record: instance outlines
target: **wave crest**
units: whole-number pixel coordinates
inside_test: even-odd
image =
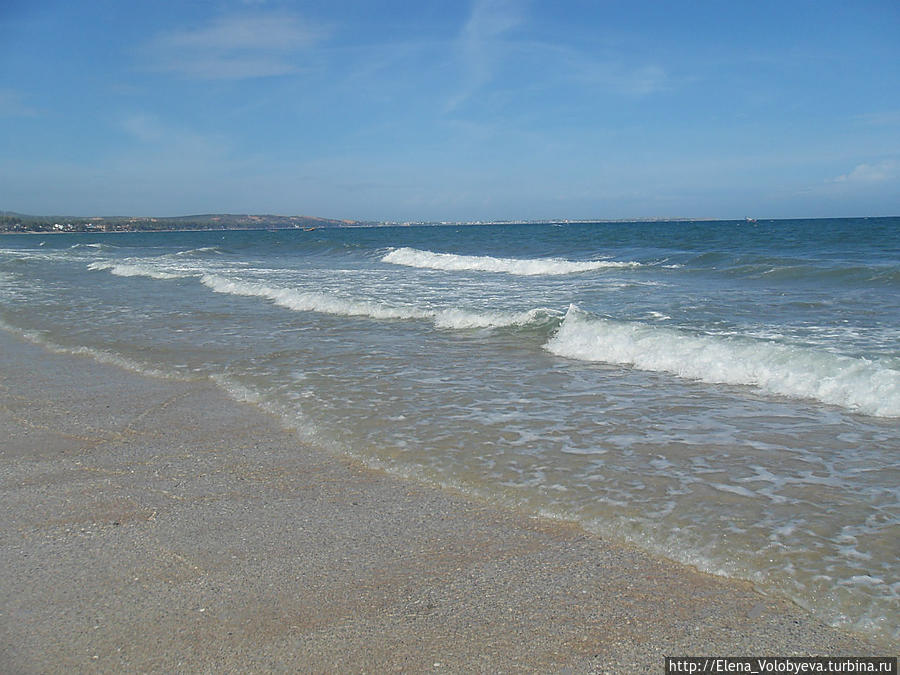
[[[504,312],[500,311],[484,312],[475,312],[454,308],[438,311],[434,317],[434,323],[437,328],[458,329],[520,327],[544,324],[554,321],[558,321],[563,314],[555,310],[544,308],[537,308],[522,312]]]
[[[180,256],[189,256],[204,257],[209,254],[218,255],[223,255],[223,251],[221,247],[217,246],[208,246],[206,247],[201,247],[178,251],[173,255]]]
[[[241,296],[261,297],[272,301],[277,305],[296,311],[312,311],[328,314],[348,316],[366,316],[377,319],[412,319],[429,318],[432,314],[415,308],[393,307],[369,301],[351,300],[328,294],[275,287],[255,282],[235,281],[216,274],[205,274],[200,279],[202,283],[215,292]]]

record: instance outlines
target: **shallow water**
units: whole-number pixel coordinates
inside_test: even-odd
[[[211,378],[235,396],[253,401],[283,416],[307,440],[402,474],[453,486],[523,510],[579,521],[587,528],[716,573],[752,580],[762,590],[786,595],[831,623],[894,639],[900,637],[900,583],[896,564],[900,551],[900,220],[866,220],[603,224],[342,229],[314,231],[17,235],[0,238],[0,319],[2,326],[55,349],[80,353],[157,376]]]

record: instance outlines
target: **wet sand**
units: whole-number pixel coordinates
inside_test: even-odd
[[[719,578],[586,534],[581,528],[502,510],[457,494],[416,484],[303,445],[275,420],[250,405],[234,402],[210,384],[148,378],[82,357],[53,354],[0,331],[0,671],[7,673],[68,672],[519,672],[628,673],[663,672],[663,655],[878,655],[897,650],[824,625],[790,602],[757,594],[750,585]]]

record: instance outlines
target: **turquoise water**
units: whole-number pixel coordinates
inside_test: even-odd
[[[155,376],[213,380],[230,394],[275,412],[307,442],[419,480],[448,485],[527,512],[577,521],[587,529],[715,573],[752,581],[764,592],[788,596],[830,623],[891,639],[900,638],[900,469],[900,218],[802,221],[586,224],[328,229],[314,231],[12,235],[0,239],[0,326],[53,349],[83,354]]]

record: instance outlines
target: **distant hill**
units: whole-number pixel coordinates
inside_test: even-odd
[[[258,215],[234,214],[207,214],[172,217],[133,217],[36,216],[4,211],[0,211],[0,232],[92,232],[117,231],[223,230],[238,229],[299,229],[356,226],[372,224],[358,221],[330,219],[311,216]]]

